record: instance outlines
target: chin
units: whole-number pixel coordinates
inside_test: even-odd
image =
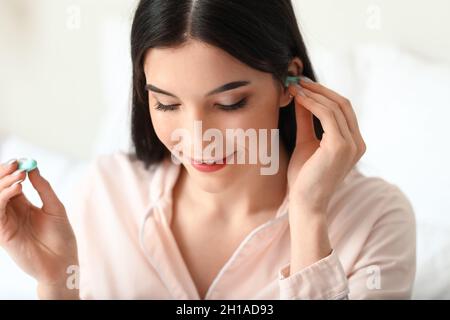
[[[237,181],[237,177],[242,175],[237,174],[236,167],[234,168],[230,165],[220,170],[215,172],[201,172],[196,169],[192,167],[186,168],[189,175],[193,182],[199,186],[203,191],[211,193],[219,193],[230,187],[235,187],[233,186]]]

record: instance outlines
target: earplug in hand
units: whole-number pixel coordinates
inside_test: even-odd
[[[287,76],[285,80],[285,87],[290,87],[288,86],[292,83],[294,84],[299,83],[300,77],[298,76]]]
[[[290,84],[299,84],[300,80],[302,80],[306,82],[315,82],[310,79],[310,78],[303,76],[287,76],[285,80],[285,87],[289,87]]]
[[[18,168],[19,170],[22,169],[27,172],[29,172],[37,168],[37,161],[33,159],[29,158],[20,158],[22,159],[18,159]]]

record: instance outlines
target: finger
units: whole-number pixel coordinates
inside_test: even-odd
[[[22,186],[20,183],[16,183],[1,191],[0,194],[0,221],[4,218],[6,214],[5,213],[6,207],[11,198],[18,195],[22,192]]]
[[[18,165],[17,161],[16,159],[12,159],[0,165],[0,179],[10,174],[15,171]]]
[[[355,142],[358,148],[359,153],[360,157],[366,150],[366,146],[360,130],[355,111],[352,106],[350,101],[336,92],[316,82],[306,82],[302,80],[300,81],[302,86],[313,91],[321,94],[333,101],[337,102],[343,113],[346,119],[350,130],[355,138]]]
[[[0,179],[0,190],[6,189],[6,188],[10,186],[14,183],[20,181],[24,181],[26,177],[26,172],[23,170],[18,170],[13,173],[4,177],[5,178]]]
[[[347,141],[351,141],[354,145],[354,139],[347,123],[347,121],[341,109],[337,103],[320,94],[313,92],[306,88],[302,89],[306,94],[309,97],[333,111],[339,126],[339,129],[342,135]]]
[[[338,103],[339,106],[344,114],[346,118],[351,132],[355,132],[359,131],[359,128],[356,115],[352,107],[350,102],[344,97],[343,97],[336,92],[324,86],[319,83],[313,82],[305,82],[301,79],[301,83],[305,88],[323,95],[329,99]]]
[[[65,210],[63,204],[59,200],[57,196],[52,188],[50,184],[46,179],[41,176],[38,168],[37,168],[27,173],[31,183],[38,193],[43,204],[43,208],[44,212],[51,214],[58,215],[65,215]]]
[[[297,127],[296,142],[302,144],[305,142],[316,141],[314,130],[313,121],[313,115],[310,110],[307,109],[300,105],[297,100],[294,99],[295,104],[296,108],[295,107],[295,112]],[[289,88],[290,94],[295,97],[297,94],[301,94],[299,91],[298,93],[299,87],[292,85]]]
[[[311,98],[306,96],[297,95],[295,98],[298,103],[306,108],[312,112],[321,122],[324,130],[328,137],[336,142],[342,143],[344,140],[344,138],[340,132],[337,121],[334,114],[332,110],[329,109],[317,102]]]

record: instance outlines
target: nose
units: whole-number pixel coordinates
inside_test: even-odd
[[[184,128],[187,134],[187,141],[184,141],[184,152],[186,156],[196,159],[211,159],[211,154],[207,151],[214,147],[216,151],[216,156],[218,150],[223,153],[224,147],[224,139],[225,135],[217,125],[217,120],[221,119],[214,119],[212,116],[206,115],[202,108],[191,108],[189,113],[186,118]]]

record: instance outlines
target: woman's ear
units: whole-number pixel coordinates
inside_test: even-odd
[[[294,57],[291,61],[288,67],[288,75],[291,76],[298,76],[302,75],[303,71],[303,64],[301,60],[297,57]],[[280,100],[279,103],[280,107],[285,107],[289,105],[293,98],[290,94],[288,90],[288,88],[283,86],[283,89],[280,96]]]

